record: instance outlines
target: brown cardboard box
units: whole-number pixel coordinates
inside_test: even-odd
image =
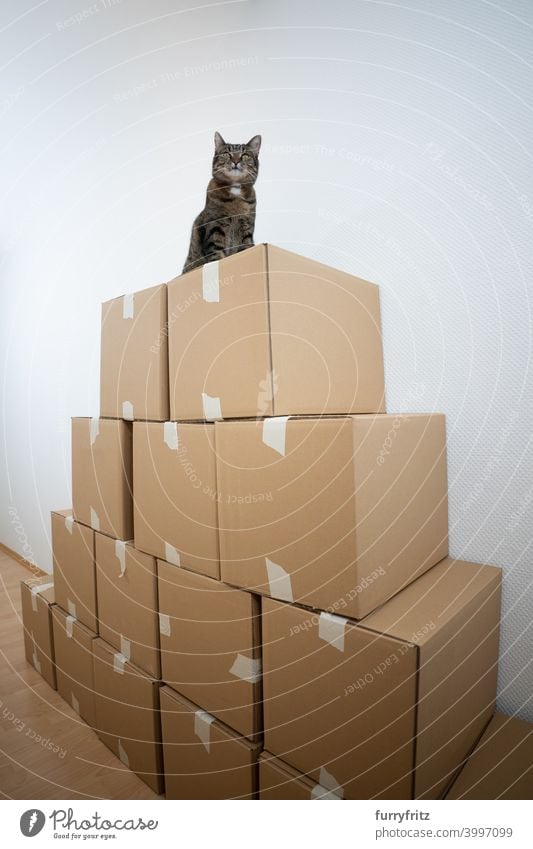
[[[447,799],[465,799],[494,800],[498,799],[533,800],[533,725],[522,720],[496,713],[485,731],[478,744],[446,796]]]
[[[155,679],[160,679],[159,629],[158,620],[157,572],[155,558],[136,550],[133,545],[95,533],[99,617],[100,621],[100,636],[108,643]]]
[[[380,412],[384,410],[384,379],[378,286],[280,248],[262,244],[182,275],[168,284],[170,405],[172,420],[190,420],[299,414]]]
[[[259,600],[252,595],[195,573],[158,561],[161,658],[163,680],[177,691],[246,737],[257,739],[261,732],[261,680],[260,609]]]
[[[132,424],[123,421],[99,418],[72,418],[72,470],[73,514],[76,520],[88,526],[122,540],[133,538],[132,473]]]
[[[239,736],[229,728],[165,685],[161,690],[161,709],[166,795],[166,799],[257,799],[258,780],[257,771],[257,760],[261,747]]]
[[[260,800],[341,800],[332,791],[328,790],[313,782],[306,776],[266,752],[262,752],[259,760],[260,794]]]
[[[159,682],[147,675],[100,638],[94,641],[94,671],[97,730],[99,736],[124,764],[133,771],[158,794],[164,793],[159,704]]]
[[[167,422],[163,423],[135,423],[133,431],[134,505],[134,534],[136,547],[169,562],[218,579],[220,575],[217,514],[216,469],[214,442],[214,426],[210,424],[187,424]]]
[[[166,285],[160,285],[114,299],[102,305],[100,393],[100,413],[102,417],[137,419],[167,420],[169,416],[168,384],[167,305]]]
[[[217,422],[215,426],[219,504],[221,578],[228,583],[284,600],[296,602],[360,619],[447,555],[447,484],[444,416],[411,414],[286,419],[277,418],[260,421]]]
[[[97,635],[56,604],[52,611],[58,691],[63,698],[91,727],[95,727],[95,706],[93,672],[93,642]]]
[[[439,798],[494,711],[497,673],[501,575],[499,568],[446,559],[359,623],[326,613],[320,613],[263,598],[263,643],[265,749],[344,798]]]
[[[96,590],[96,580],[94,556],[94,530],[73,520],[72,510],[52,511],[51,518],[52,542],[54,569],[55,599],[57,604],[91,630],[98,633],[98,624]]]
[[[47,577],[34,577],[21,581],[21,591],[22,613],[24,632],[25,655],[27,660],[53,689],[57,688],[54,658],[54,649],[52,619],[52,607],[55,603],[54,586],[53,582]]]

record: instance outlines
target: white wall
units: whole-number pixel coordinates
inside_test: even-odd
[[[500,707],[533,719],[533,654],[531,540],[532,481],[531,302],[533,191],[531,181],[533,6],[526,0],[491,3],[480,0],[411,0],[407,6],[371,0],[202,2],[153,0],[47,0],[3,0],[0,13],[1,206],[0,210],[2,421],[0,540],[50,569],[49,512],[70,502],[69,416],[97,413],[99,302],[120,293],[164,281],[180,272],[192,217],[200,209],[208,175],[214,128],[233,141],[264,134],[256,241],[271,241],[381,283],[389,410],[444,410],[448,423],[452,554],[505,567]]]

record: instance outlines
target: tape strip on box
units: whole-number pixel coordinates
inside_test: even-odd
[[[274,417],[263,419],[262,439],[263,443],[274,450],[282,456],[285,456],[286,450],[286,427],[290,416],[284,416],[280,417]]]
[[[210,751],[210,727],[214,720],[214,717],[202,710],[198,710],[195,712],[194,729],[195,734],[201,741],[208,754]]]
[[[172,450],[177,450],[179,447],[179,439],[177,422],[164,422],[164,441],[167,446]]]
[[[67,600],[67,606],[68,612],[72,617],[77,618],[76,605],[72,600],[68,599]]]
[[[202,296],[204,301],[210,303],[218,303],[220,299],[219,266],[219,261],[217,260],[202,265]]]
[[[276,599],[290,602],[294,601],[290,575],[279,565],[270,560],[269,558],[265,558],[267,572],[270,592],[271,596]]]
[[[131,657],[131,642],[127,639],[121,634],[120,637],[120,651],[123,656],[129,661]]]
[[[90,421],[90,439],[91,445],[94,444],[99,434],[99,417],[92,417]]]
[[[220,397],[216,396],[211,396],[205,393],[202,393],[202,403],[204,418],[208,421],[214,421],[223,420],[221,409]]]
[[[133,319],[134,315],[134,293],[129,293],[124,295],[122,300],[123,308],[123,319]]]
[[[338,798],[342,799],[344,796],[344,791],[341,785],[337,782],[335,778],[325,767],[321,767],[319,775],[319,783],[321,787],[325,788],[335,794]]]
[[[115,554],[119,562],[120,566],[119,577],[123,577],[126,570],[126,542],[121,540],[115,540]]]
[[[170,543],[165,542],[165,560],[173,565],[180,567],[181,565],[180,555],[176,548],[169,544]]]
[[[90,519],[91,527],[95,530],[100,531],[100,522],[98,514],[91,505],[90,510]]]
[[[329,643],[339,651],[344,652],[345,629],[348,620],[346,618],[326,612],[322,612],[319,617],[319,628],[318,632],[319,638]]]
[[[49,582],[44,584],[38,585],[31,587],[31,596],[32,610],[36,613],[38,609],[37,602],[37,595],[53,587],[55,582]]]
[[[65,527],[68,532],[72,535],[73,531],[74,521],[74,517],[71,515],[65,517]]]
[[[123,401],[122,406],[122,417],[124,420],[133,421],[134,417],[134,410],[132,402],[128,401]]]
[[[311,792],[310,797],[313,800],[340,800],[342,799],[332,791],[325,788],[318,784],[316,784]]]
[[[31,638],[33,646],[32,660],[34,667],[39,674],[41,674],[41,665],[38,659],[37,654],[37,648],[35,640],[33,631],[31,631]]]
[[[261,679],[262,669],[261,660],[247,657],[239,653],[236,658],[230,670],[230,674],[250,683],[255,683]]]
[[[124,674],[124,666],[128,659],[122,652],[115,652],[113,656],[113,670],[119,674]]]
[[[129,758],[123,746],[120,737],[118,740],[118,755],[121,762],[129,769],[130,765]]]
[[[171,636],[171,631],[170,618],[168,614],[159,613],[159,631],[161,635],[167,636]]]
[[[79,716],[80,713],[80,705],[78,700],[74,694],[75,693],[71,693],[71,703],[72,707]]]
[[[76,617],[71,615],[67,615],[65,625],[66,630],[66,634],[69,639],[71,639],[73,635],[73,626],[76,621]]]

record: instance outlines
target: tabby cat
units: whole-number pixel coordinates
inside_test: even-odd
[[[261,136],[257,135],[245,144],[228,144],[217,131],[215,137],[215,150],[212,168],[212,177],[207,188],[206,203],[204,208],[194,221],[189,250],[183,272],[246,249],[254,244],[253,237],[256,208],[256,199],[254,184],[258,176]]]

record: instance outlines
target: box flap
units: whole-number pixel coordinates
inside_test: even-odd
[[[457,560],[447,557],[379,608],[360,621],[361,627],[377,632],[391,635],[409,642],[421,645],[428,641],[437,630],[444,627],[485,587],[492,585],[497,588],[501,580],[501,568]]]

